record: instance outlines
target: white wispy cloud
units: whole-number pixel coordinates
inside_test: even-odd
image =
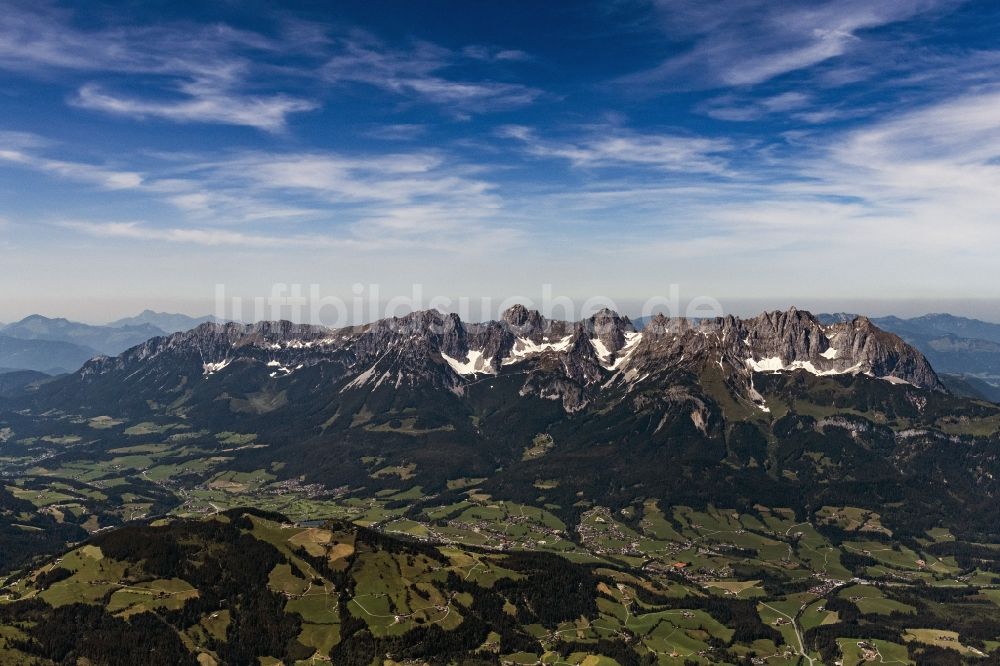
[[[39,136],[21,133],[0,133],[0,162],[73,180],[93,184],[107,190],[122,190],[138,188],[143,185],[144,179],[143,175],[136,171],[110,169],[104,166],[44,157],[36,153],[37,148],[49,143]]]
[[[709,187],[683,188],[620,182],[595,182],[580,192],[551,195],[545,210],[594,221],[611,214],[634,221],[627,229],[599,227],[607,246],[627,246],[633,268],[653,265],[657,257],[670,256],[677,271],[690,276],[698,262],[725,260],[724,274],[705,280],[705,289],[732,290],[729,275],[754,275],[756,288],[773,293],[843,294],[877,285],[881,294],[947,293],[988,294],[999,275],[994,250],[1000,242],[1000,112],[1000,88],[970,91],[951,99],[895,113],[848,130],[802,137],[794,152],[771,155],[771,178],[761,181],[759,174],[734,171],[729,179]],[[769,267],[764,275],[758,270],[763,261]]]
[[[679,134],[644,133],[613,127],[590,128],[582,136],[559,140],[542,138],[534,129],[523,126],[505,126],[497,130],[500,136],[520,141],[526,153],[535,157],[564,159],[577,167],[602,167],[627,165],[646,166],[662,170],[719,174],[726,170],[727,163],[726,154],[735,148],[730,140]]]
[[[453,157],[441,152],[417,151],[359,157],[332,153],[249,153],[206,164],[198,170],[205,182],[227,190],[255,192],[258,197],[284,200],[290,197],[308,204],[340,221],[339,228],[355,237],[390,243],[395,241],[413,242],[436,247],[454,247],[456,241],[474,237],[480,240],[490,238],[505,245],[520,236],[517,231],[495,218],[503,206],[496,185],[482,177],[481,169],[464,165]]]
[[[275,235],[247,233],[228,229],[161,227],[135,221],[119,222],[63,221],[58,226],[98,238],[123,239],[137,241],[178,243],[214,247],[248,247],[268,249],[293,248],[343,248],[360,249],[361,245],[354,240],[321,235]]]
[[[531,55],[523,51],[516,49],[507,49],[478,45],[465,46],[461,51],[462,55],[474,59],[486,61],[501,62],[508,62],[527,61],[532,59]]]
[[[618,126],[578,127],[551,140],[524,126],[505,126],[500,133],[518,153],[563,163],[578,176],[570,186],[562,178],[526,186],[499,183],[485,169],[444,150],[418,149],[406,152],[358,155],[316,150],[302,152],[254,151],[215,155],[180,154],[140,170],[114,169],[49,157],[54,145],[35,135],[12,135],[0,159],[61,178],[85,181],[101,188],[120,187],[174,205],[182,215],[176,222],[77,222],[68,227],[82,233],[146,242],[164,241],[218,246],[281,247],[425,248],[460,253],[473,247],[501,252],[506,248],[541,245],[572,227],[574,253],[621,243],[634,249],[637,258],[659,252],[696,261],[725,256],[744,271],[780,249],[789,271],[846,255],[898,270],[903,262],[934,262],[941,270],[966,271],[977,265],[989,275],[992,249],[1000,240],[1000,88],[983,88],[940,102],[883,116],[843,131],[797,135],[794,147],[746,144],[697,136],[645,133]],[[799,100],[784,99],[778,104],[796,107]],[[876,258],[888,248],[900,255]],[[633,169],[642,169],[644,178],[632,178]]]
[[[32,3],[13,0],[0,13],[0,68],[33,76],[63,71],[87,78],[67,99],[76,107],[139,119],[158,118],[180,123],[209,123],[247,126],[270,132],[283,131],[291,115],[315,110],[331,85],[360,84],[388,91],[405,99],[441,105],[456,115],[513,108],[531,104],[543,92],[520,83],[454,73],[455,67],[474,65],[494,72],[531,57],[522,51],[475,45],[454,51],[420,40],[404,48],[391,47],[357,30],[342,38],[330,38],[331,26],[282,17],[275,37],[220,24],[168,23],[150,26],[122,25],[80,28],[77,14],[42,2]],[[133,79],[141,74],[145,92],[123,91],[119,78]],[[275,90],[289,85],[293,92]]]
[[[71,100],[73,104],[82,108],[137,118],[157,117],[176,122],[192,122],[242,125],[268,131],[279,131],[285,128],[286,118],[289,114],[312,110],[318,107],[317,103],[283,95],[261,96],[237,95],[218,87],[201,82],[178,85],[178,92],[185,96],[177,101],[156,101],[124,96],[107,91],[95,84],[85,84]]]
[[[968,251],[971,241],[993,243],[1000,242],[1000,228],[995,224],[1000,217],[1000,89],[994,88],[969,93],[932,105],[907,111],[846,133],[829,142],[821,158],[807,162],[802,169],[817,181],[820,193],[866,202],[869,216],[877,217],[902,245],[913,243],[939,251],[945,247]]]
[[[76,26],[74,13],[43,3],[14,2],[6,3],[0,17],[0,68],[28,74],[44,74],[52,70],[72,72],[85,76],[110,75],[140,75],[157,80],[157,94],[142,96],[123,94],[104,84],[85,82],[70,99],[75,104],[84,108],[139,118],[157,117],[177,122],[197,122],[242,125],[269,131],[282,130],[289,115],[317,108],[314,100],[281,93],[253,94],[247,92],[261,72],[260,62],[278,58],[299,48],[295,43],[221,25],[167,24],[149,27],[127,26],[84,29]]]
[[[416,123],[391,123],[373,126],[366,131],[367,135],[378,139],[392,141],[410,141],[415,140],[425,135],[428,129],[427,125]]]
[[[495,184],[485,178],[482,168],[467,165],[447,152],[422,150],[378,155],[354,155],[317,151],[307,153],[254,151],[219,155],[161,155],[159,160],[145,161],[145,171],[118,171],[99,166],[42,156],[40,148],[0,149],[0,162],[108,189],[128,189],[137,200],[169,205],[179,213],[164,219],[139,221],[73,220],[60,226],[88,234],[150,242],[159,241],[205,245],[275,246],[385,248],[432,248],[456,252],[468,251],[468,243],[474,240],[482,249],[507,247],[523,238],[520,229],[504,220],[502,200]],[[41,137],[14,135],[22,146],[44,145]],[[59,145],[45,144],[50,153]]]
[[[787,91],[767,97],[751,97],[732,94],[727,94],[705,100],[697,106],[697,110],[712,118],[730,121],[754,121],[776,113],[787,113],[804,109],[814,104],[812,96],[806,93],[794,91]]]
[[[714,119],[735,122],[750,122],[764,120],[778,116],[797,121],[810,125],[818,125],[835,121],[840,121],[872,115],[876,109],[870,106],[851,106],[843,104],[831,104],[816,99],[812,94],[795,91],[788,91],[774,95],[761,97],[744,94],[729,93],[706,99],[695,106],[696,111]]]
[[[233,226],[261,221],[276,222],[314,219],[322,213],[319,209],[290,202],[270,200],[246,188],[241,190],[206,181],[200,178],[184,178],[166,177],[147,182],[143,191],[149,195],[162,200],[175,208],[189,220],[202,223],[208,222],[228,226]]]
[[[733,0],[729,2],[704,2],[700,0],[655,0],[661,26],[668,37],[693,45],[680,54],[667,59],[657,66],[625,78],[625,83],[648,84],[660,82],[682,82],[689,87],[744,86],[758,84],[787,73],[806,69],[844,55],[861,44],[863,31],[903,21],[922,13],[950,8],[960,4],[961,0],[822,0],[818,2],[803,3],[792,0]]]
[[[444,150],[418,149],[377,154],[324,151],[244,151],[215,154],[191,153],[161,153],[129,156],[142,164],[142,169],[113,168],[58,156],[69,147],[34,134],[0,131],[0,164],[47,174],[57,181],[74,181],[105,190],[128,191],[135,203],[155,204],[155,211],[170,205],[177,213],[140,222],[78,221],[64,228],[141,241],[188,242],[203,245],[264,245],[272,238],[285,238],[297,246],[327,237],[347,244],[440,248],[455,251],[471,239],[494,248],[509,246],[522,236],[512,224],[502,221],[502,198],[482,167],[470,164]]]
[[[0,131],[0,165],[44,173],[60,181],[67,180],[94,186],[104,190],[128,191],[134,195],[147,197],[169,204],[190,218],[197,221],[213,220],[230,225],[261,220],[276,220],[314,217],[320,212],[313,208],[298,207],[281,201],[271,201],[260,197],[245,187],[245,181],[241,181],[241,188],[228,187],[196,177],[177,177],[178,170],[189,172],[198,168],[189,164],[180,168],[174,161],[164,166],[156,161],[147,163],[148,170],[115,169],[104,165],[51,157],[48,155],[66,147],[58,143],[33,134]]]
[[[253,32],[239,30],[223,24],[165,23],[145,26],[107,21],[105,27],[78,28],[79,14],[46,1],[9,0],[0,16],[0,67],[13,70],[56,68],[68,70],[174,74],[207,74],[247,63],[238,50],[273,52],[287,48],[282,43]]]
[[[448,70],[469,60],[512,61],[524,59],[526,55],[516,51],[494,51],[478,47],[469,47],[457,53],[427,42],[416,42],[408,49],[391,48],[368,35],[357,34],[340,42],[340,51],[331,57],[322,68],[322,76],[331,83],[357,83],[369,85],[389,92],[466,112],[479,112],[517,107],[530,104],[541,96],[541,90],[517,83],[487,80],[469,80],[447,75]]]

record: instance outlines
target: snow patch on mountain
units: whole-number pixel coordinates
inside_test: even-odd
[[[483,356],[482,351],[478,350],[469,350],[467,357],[468,361],[463,361],[453,358],[442,352],[441,356],[457,374],[462,375],[489,374],[495,374],[495,370],[489,362]]]
[[[751,358],[746,359],[747,365],[755,372],[779,372],[799,370],[804,370],[814,375],[823,376],[850,374],[857,374],[863,372],[863,364],[859,363],[846,369],[840,369],[832,368],[824,370],[816,367],[812,361],[795,360],[786,365],[780,357],[774,357],[758,360]]]
[[[269,376],[272,378],[282,377],[290,375],[295,371],[303,368],[305,364],[299,364],[293,368],[284,366],[279,363],[273,366],[271,361],[268,365],[272,367],[277,367],[276,371],[270,373]]]
[[[343,388],[341,392],[354,388],[360,388],[370,381],[377,367],[373,366],[356,377]]]
[[[231,359],[227,359],[220,362],[212,363],[203,363],[203,374],[207,376],[214,374],[224,369],[231,363]]]
[[[758,361],[752,358],[745,359],[747,363],[754,372],[778,372],[786,369],[784,362],[780,357],[765,358]]]
[[[599,338],[591,338],[590,342],[597,353],[602,364],[608,364],[610,361],[613,354]]]
[[[537,344],[531,340],[526,338],[517,338],[509,356],[503,360],[503,365],[510,365],[515,364],[530,357],[549,351],[560,352],[566,351],[571,345],[573,339],[573,335],[568,335],[553,343],[544,341],[540,344]]]

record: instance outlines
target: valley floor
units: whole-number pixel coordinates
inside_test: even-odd
[[[374,456],[361,461],[382,488],[335,487],[280,477],[281,463],[249,471],[236,464],[241,454],[267,447],[253,433],[192,433],[180,423],[128,423],[96,417],[1,450],[5,568],[13,571],[0,590],[0,662],[60,661],[72,656],[48,635],[85,616],[112,634],[139,631],[147,615],[172,628],[161,640],[201,664],[260,662],[371,664],[465,663],[558,664],[593,666],[700,663],[993,663],[1000,655],[1000,545],[962,543],[945,527],[915,536],[895,536],[875,511],[854,506],[821,506],[804,518],[788,507],[758,505],[743,512],[720,506],[668,506],[654,499],[614,509],[580,494],[574,507],[493,497],[480,478],[453,478],[436,494],[414,483],[415,465],[392,465]],[[260,567],[259,580],[241,581],[265,596],[245,598],[204,574],[204,567]],[[120,444],[99,457],[72,453],[87,442],[84,433],[119,432]],[[237,650],[255,623],[275,624],[287,633]],[[241,564],[233,543],[262,544],[254,561]],[[552,443],[536,439],[524,456],[545,456]],[[567,480],[536,479],[539,497]],[[89,646],[91,663],[128,663],[100,660],[107,647]]]

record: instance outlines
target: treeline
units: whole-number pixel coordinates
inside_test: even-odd
[[[54,584],[72,576],[74,572],[59,565],[37,575],[34,580],[34,585],[37,590],[46,590]]]
[[[440,563],[447,564],[447,560],[434,545],[427,543],[410,539],[390,536],[378,531],[363,527],[338,523],[331,523],[332,529],[349,529],[356,532],[356,543],[365,545],[374,550],[383,550],[396,554],[421,555]]]
[[[894,612],[890,614],[863,614],[852,601],[835,595],[826,601],[826,610],[838,613],[838,623],[809,628],[803,636],[810,649],[819,651],[825,663],[831,663],[838,653],[837,638],[876,639],[899,643],[909,627],[934,628],[958,632],[961,643],[985,651],[986,641],[997,640],[1000,623],[1000,608],[971,588],[930,587],[922,585],[910,588],[884,587],[879,588],[888,598],[913,607],[915,612]],[[959,653],[949,650],[941,652],[929,646],[915,645],[911,643],[908,647],[912,658],[922,664],[952,663],[947,659]],[[989,662],[977,661],[980,665]]]
[[[453,572],[449,572],[446,587],[452,593],[466,593],[472,596],[472,605],[460,609],[463,618],[461,624],[453,630],[444,630],[439,625],[419,626],[400,636],[378,638],[372,635],[365,622],[350,612],[344,594],[339,600],[341,642],[329,654],[333,663],[345,666],[369,666],[376,655],[386,655],[395,661],[412,660],[423,660],[435,666],[455,663],[493,665],[500,663],[495,654],[476,652],[486,641],[491,631],[500,635],[497,649],[504,653],[541,651],[538,641],[526,633],[514,617],[504,611],[505,598],[497,592],[462,579]]]
[[[87,534],[80,526],[68,522],[59,524],[51,515],[39,513],[34,505],[26,500],[18,499],[0,483],[0,575],[22,566],[39,555],[48,555],[64,550],[67,542],[83,539]],[[27,520],[21,520],[17,517],[22,514],[27,514],[31,517]],[[26,525],[34,529],[24,529],[18,525]]]
[[[175,631],[161,619],[151,613],[139,613],[126,620],[107,613],[102,607],[89,604],[76,603],[53,608],[43,604],[26,605],[18,608],[17,620],[26,623],[29,640],[11,641],[11,646],[25,653],[63,665],[90,663],[106,666],[133,666],[138,663],[153,666],[198,666],[198,661],[186,648]]]
[[[506,555],[497,564],[522,574],[520,579],[502,578],[489,588],[464,580],[453,571],[449,572],[444,587],[452,595],[466,593],[473,599],[470,605],[453,606],[453,612],[461,613],[462,621],[455,629],[445,630],[436,624],[418,626],[401,636],[376,637],[371,634],[366,623],[351,612],[347,602],[352,593],[353,580],[348,577],[347,587],[340,596],[341,641],[330,654],[333,663],[349,666],[368,666],[376,655],[387,655],[395,661],[422,660],[435,665],[458,663],[491,665],[499,663],[497,655],[489,652],[477,653],[492,631],[500,637],[494,648],[501,654],[542,651],[538,640],[524,630],[523,625],[535,623],[554,628],[564,621],[597,616],[596,595],[597,580],[588,567],[573,564],[553,554],[525,552]],[[358,543],[371,548],[386,548],[398,554],[430,556],[424,544],[401,541],[368,531],[358,533]],[[513,614],[504,609],[511,603],[517,611]],[[634,659],[637,654],[629,647],[626,651]],[[622,664],[630,666],[633,660],[618,661]],[[434,548],[435,561],[442,557]]]
[[[526,575],[521,579],[504,578],[494,583],[494,589],[509,598],[518,610],[518,619],[525,624],[539,623],[547,627],[554,627],[560,623],[582,617],[592,617],[597,614],[596,591],[597,581],[588,567],[578,565],[574,566],[558,555],[541,552],[516,552],[508,555],[502,562],[503,566]]]
[[[780,632],[762,622],[756,608],[756,604],[753,600],[734,599],[712,596],[691,596],[679,597],[657,594],[637,585],[635,589],[636,596],[641,602],[651,607],[650,612],[679,609],[704,611],[722,624],[734,629],[734,635],[730,643],[751,643],[757,640],[769,640],[780,646],[785,642]]]
[[[654,666],[659,662],[655,654],[649,653],[641,656],[623,640],[600,639],[595,643],[569,642],[563,643],[560,647],[559,653],[564,661],[571,654],[575,652],[581,652],[608,657],[615,660],[621,666]]]
[[[958,541],[943,542],[935,543],[926,548],[928,552],[939,558],[949,556],[954,557],[959,567],[966,570],[980,569],[994,573],[1000,574],[1000,549],[986,545],[969,543]]]

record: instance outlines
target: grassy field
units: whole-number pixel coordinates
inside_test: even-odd
[[[917,629],[909,629],[903,637],[903,641],[921,643],[955,651],[964,656],[977,657],[987,656],[978,649],[963,645],[957,632],[938,629]]]
[[[909,658],[906,646],[881,640],[842,638],[837,640],[843,659],[843,666],[857,666],[861,664],[872,662],[890,664],[911,664],[916,663]]]
[[[838,596],[849,600],[855,604],[861,612],[865,614],[888,615],[894,613],[912,614],[916,612],[915,608],[897,601],[886,598],[884,594],[879,588],[869,585],[856,585],[843,588],[838,592]]]

